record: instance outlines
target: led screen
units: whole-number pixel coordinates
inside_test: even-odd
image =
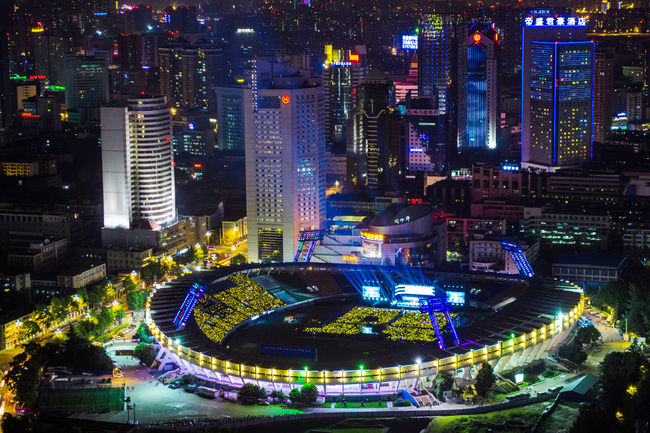
[[[449,291],[447,292],[446,293],[447,297],[447,301],[451,304],[458,305],[464,305],[465,303],[465,293],[463,292],[457,292]]]
[[[373,334],[372,327],[362,327],[362,333],[365,334]]]
[[[380,289],[380,287],[370,286],[362,286],[362,296],[365,298],[380,298],[381,294]]]

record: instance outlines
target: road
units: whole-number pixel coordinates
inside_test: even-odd
[[[211,254],[215,253],[219,254],[219,260],[218,258],[220,264],[229,264],[229,258],[223,257],[227,254],[229,254],[233,257],[239,254],[241,254],[247,257],[248,249],[246,240],[240,244],[233,250],[232,247],[222,246],[212,246],[209,250]]]

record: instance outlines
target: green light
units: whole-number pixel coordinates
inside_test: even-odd
[[[55,90],[61,90],[61,91],[65,90],[65,87],[63,86],[50,86],[50,89]]]
[[[307,371],[308,369],[307,365],[306,367],[305,365],[304,370]]]
[[[361,364],[359,367],[360,370],[363,370],[364,368],[363,364],[362,366]]]
[[[419,28],[416,28],[415,30],[417,35],[419,32]]]
[[[514,339],[515,338],[515,334],[511,334],[511,338]]]

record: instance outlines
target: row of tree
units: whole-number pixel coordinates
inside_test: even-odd
[[[288,397],[292,403],[302,403],[310,405],[317,401],[318,395],[318,388],[313,384],[309,383],[302,386],[300,389],[296,388],[292,389]],[[266,390],[254,384],[248,383],[239,390],[239,399],[245,404],[253,404],[259,399],[266,399],[267,395]],[[282,390],[275,390],[269,395],[274,399],[278,399],[282,403],[287,397]]]
[[[620,328],[629,332],[644,337],[650,337],[650,287],[644,267],[633,260],[623,272],[620,280],[611,282],[600,289],[588,289],[585,294],[590,295],[592,303],[597,307],[605,310],[609,307],[616,320],[621,319]]]
[[[18,404],[32,406],[36,396],[36,384],[45,365],[63,365],[75,369],[93,370],[110,372],[112,368],[112,361],[103,346],[94,345],[74,328],[71,328],[69,332],[62,338],[53,339],[42,346],[34,341],[26,344],[23,352],[15,356],[4,378],[10,391],[14,394]]]

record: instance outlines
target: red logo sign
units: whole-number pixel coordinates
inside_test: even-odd
[[[284,104],[289,104],[290,102],[290,97],[287,95],[283,95],[281,98],[281,102]]]
[[[359,55],[357,54],[350,54],[349,57],[349,61],[352,62],[359,62]]]

